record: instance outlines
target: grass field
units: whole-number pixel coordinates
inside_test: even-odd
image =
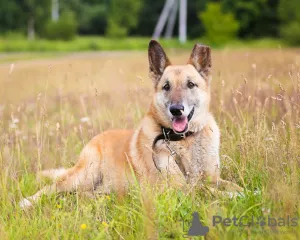
[[[35,52],[39,53],[44,52],[62,52],[97,51],[126,50],[142,50],[147,48],[149,40],[149,38],[143,37],[116,38],[110,39],[105,37],[95,36],[78,36],[71,41],[38,39],[32,41],[28,41],[27,38],[21,35],[14,35],[0,36],[0,52]],[[218,48],[260,48],[277,48],[286,45],[281,39],[264,38],[263,39],[249,40],[248,41],[234,40],[221,46],[212,46]],[[176,38],[169,40],[160,40],[166,48],[180,48],[191,49],[196,41],[205,44],[212,45],[203,38],[187,41],[185,44],[181,44]]]
[[[261,217],[283,218],[300,216],[299,204],[300,196],[300,147],[300,57],[298,49],[248,50],[213,50],[212,110],[220,127],[222,135],[221,144],[222,178],[235,182],[245,188],[245,196],[231,199],[229,197],[213,195],[202,189],[192,189],[187,192],[169,188],[161,193],[149,187],[148,192],[141,192],[136,185],[123,200],[117,199],[115,195],[103,196],[91,199],[75,194],[65,194],[57,196],[43,197],[35,208],[23,212],[18,206],[18,202],[22,197],[31,195],[47,183],[35,180],[35,173],[41,169],[60,167],[70,167],[76,162],[79,152],[91,137],[107,129],[114,128],[135,128],[146,111],[151,98],[151,82],[148,78],[147,52],[124,52],[71,54],[48,59],[13,61],[0,64],[0,239],[182,239],[187,230],[182,228],[182,220],[189,221],[194,211],[198,211],[203,223],[211,229],[205,239],[300,239],[300,222],[295,226],[280,226],[276,227],[262,226],[212,226],[212,217],[219,214],[222,218],[247,216],[255,219]],[[169,50],[169,54],[174,63],[185,63],[191,51],[181,51]]]

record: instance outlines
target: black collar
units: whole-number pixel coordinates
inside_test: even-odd
[[[161,127],[161,131],[162,133],[157,136],[154,140],[152,145],[152,149],[154,148],[156,143],[160,140],[171,141],[179,141],[193,134],[193,132],[189,131],[183,134],[178,134],[173,131],[173,129],[163,127],[162,125]],[[194,112],[194,106],[188,116],[188,121],[190,121],[193,116]]]
[[[156,137],[153,142],[152,146],[152,150],[154,148],[156,144],[159,140],[174,141],[179,141],[187,137],[192,135],[194,133],[190,131],[189,131],[183,134],[179,134],[175,133],[172,129],[161,126],[161,129],[162,133],[157,136]]]

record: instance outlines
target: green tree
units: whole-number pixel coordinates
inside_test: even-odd
[[[71,40],[76,36],[77,30],[77,21],[75,15],[72,11],[68,10],[65,10],[61,15],[58,21],[53,21],[51,20],[46,24],[45,29],[44,37],[54,40],[57,39],[61,39],[66,41]]]
[[[27,25],[27,31],[28,39],[34,39],[36,30],[40,33],[45,24],[50,17],[51,10],[51,0],[18,0],[18,3],[20,7],[21,8],[19,13],[23,16],[24,21]]]
[[[159,17],[162,10],[165,2],[163,1],[143,0],[143,4],[140,10],[140,12],[138,18],[138,22],[136,28],[131,30],[130,32],[136,35],[149,36],[153,34],[154,29]]]
[[[239,28],[239,24],[234,17],[232,13],[224,13],[221,8],[221,4],[217,3],[209,3],[205,11],[198,14],[199,19],[201,20],[204,26],[205,32],[205,36],[210,43],[219,45],[224,43],[235,38],[237,34]]]
[[[16,1],[6,0],[1,0],[0,3],[0,33],[4,33],[8,31],[18,31],[22,23],[22,19],[20,17],[20,8]]]
[[[279,21],[277,12],[278,0],[223,0],[222,5],[224,10],[232,12],[240,24],[239,36],[244,37],[270,36],[274,37],[278,35],[278,27]]]
[[[60,11],[63,12],[70,10],[75,13],[78,23],[78,34],[92,34],[94,35],[99,34],[104,34],[107,26],[107,12],[109,4],[109,0],[60,0]]]
[[[137,26],[139,14],[140,11],[142,6],[142,0],[111,0],[110,3],[110,7],[108,15],[108,24],[106,32],[107,35],[111,37],[123,37],[127,35],[128,35],[129,31]]]
[[[285,24],[291,22],[296,21],[300,21],[300,13],[299,8],[300,4],[299,0],[280,0],[278,7],[278,12],[281,23]]]
[[[300,45],[300,17],[299,4],[299,0],[281,0],[278,7],[278,13],[281,21],[281,25],[280,30],[281,35],[285,41],[292,45]]]

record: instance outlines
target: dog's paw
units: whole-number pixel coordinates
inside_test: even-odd
[[[243,192],[234,191],[230,192],[229,191],[225,193],[225,197],[226,196],[232,199],[233,198],[240,197],[244,198],[245,197],[245,193]]]
[[[239,191],[236,191],[232,192],[226,192],[226,194],[229,198],[233,198],[238,197],[244,198],[246,197],[246,193],[244,191],[240,192]],[[260,190],[256,190],[251,193],[255,196],[261,195],[261,191]]]
[[[28,199],[25,198],[19,202],[19,204],[20,208],[24,209],[28,209],[29,208],[33,205]]]

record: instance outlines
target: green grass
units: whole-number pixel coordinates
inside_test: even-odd
[[[13,53],[15,52],[9,52],[11,53],[7,53],[0,55],[0,64],[3,63],[10,63],[16,61],[22,61],[38,59],[44,59],[56,57],[59,56],[61,56],[65,53],[59,52],[30,52],[32,53],[26,52],[19,52]]]
[[[300,216],[296,206],[290,206],[284,196],[277,197],[272,194],[272,186],[269,186],[271,179],[275,180],[265,165],[264,157],[269,156],[269,167],[278,172],[274,163],[279,158],[289,157],[291,163],[286,165],[284,171],[288,179],[277,179],[280,189],[283,183],[290,190],[294,180],[290,179],[290,174],[299,153],[295,145],[281,147],[291,140],[289,135],[280,136],[280,130],[272,134],[274,141],[265,141],[265,134],[270,134],[265,122],[261,118],[261,123],[255,128],[229,125],[230,131],[222,130],[223,138],[228,140],[222,144],[223,178],[234,180],[246,189],[246,193],[244,197],[231,198],[216,194],[211,194],[206,188],[179,190],[167,187],[163,192],[150,187],[142,190],[137,186],[133,186],[124,199],[118,200],[114,194],[103,196],[98,196],[93,200],[77,194],[60,194],[42,198],[34,208],[24,211],[19,208],[17,204],[21,196],[30,196],[46,184],[37,182],[34,175],[27,170],[32,163],[21,146],[27,144],[19,138],[17,145],[10,153],[20,159],[23,170],[18,178],[6,175],[6,171],[1,172],[1,185],[0,206],[1,210],[0,223],[0,239],[7,239],[148,239],[184,239],[183,235],[188,231],[188,225],[183,229],[182,220],[189,224],[193,212],[197,211],[201,217],[203,224],[210,227],[209,239],[271,239],[284,237],[284,239],[296,239],[300,231],[299,227],[279,227],[275,228],[255,226],[250,227],[222,226],[212,226],[212,218],[217,215],[226,218],[240,217],[245,216],[256,219],[270,215],[276,218],[289,216],[294,217]],[[70,134],[67,138],[69,143],[64,146],[64,151],[69,151],[76,146],[76,134]],[[0,161],[3,165],[6,150],[2,148]],[[254,190],[260,190],[260,194],[254,195]],[[295,156],[288,156],[291,151]],[[285,233],[275,233],[281,230]],[[239,151],[241,147],[245,152]],[[237,160],[234,163],[231,158]],[[292,196],[289,191],[288,196]]]
[[[0,52],[63,52],[86,51],[99,51],[122,50],[143,50],[147,48],[150,38],[133,37],[121,39],[111,39],[103,37],[91,37],[93,36],[86,37],[80,36],[71,41],[54,41],[39,39],[32,41],[28,41],[27,39],[20,37],[16,38],[12,37],[6,38],[0,36]],[[221,46],[213,46],[219,48],[227,48],[225,47],[234,48],[276,48],[285,45],[280,40],[272,39],[262,39],[256,40],[241,41],[237,40]],[[161,39],[161,43],[168,48],[184,48],[189,49],[197,42],[199,42],[211,45],[211,44],[203,39],[196,39],[187,41],[187,43],[181,44],[177,39],[165,40]]]

